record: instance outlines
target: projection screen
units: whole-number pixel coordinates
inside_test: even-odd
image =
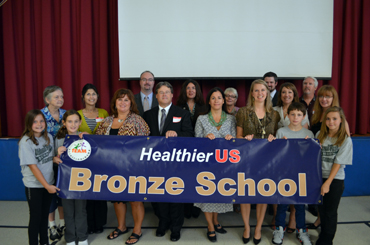
[[[290,78],[304,77],[309,75],[325,79],[331,79],[332,61],[333,23],[333,0],[312,0],[308,1],[286,0],[178,0],[118,0],[120,79],[138,78],[142,71],[149,70],[153,72],[156,77],[167,78],[250,78],[261,77],[266,71],[274,71],[279,77]]]

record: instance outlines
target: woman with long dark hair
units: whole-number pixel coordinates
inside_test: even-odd
[[[206,103],[207,109],[206,114],[198,117],[195,128],[195,137],[203,137],[212,140],[216,138],[222,138],[229,140],[236,137],[236,124],[235,117],[227,113],[226,109],[225,96],[223,92],[220,88],[217,87],[210,90],[207,96]],[[195,203],[195,206],[199,207],[204,212],[208,225],[207,236],[210,241],[214,242],[217,240],[215,231],[222,234],[227,232],[220,224],[218,220],[218,214],[233,211],[233,205],[230,203]]]

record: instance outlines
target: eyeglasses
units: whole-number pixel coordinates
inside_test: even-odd
[[[147,82],[152,82],[155,80],[153,78],[145,79],[147,78],[143,78],[139,80],[141,80],[141,81],[146,82],[149,81]]]
[[[225,95],[226,98],[231,98],[235,99],[238,98],[234,95]]]
[[[172,92],[171,91],[167,91],[165,92],[161,91],[159,92],[157,93],[161,95],[162,95],[166,94],[164,95],[168,95]]]
[[[319,99],[325,99],[323,98],[328,99],[333,98],[333,96],[319,96]]]

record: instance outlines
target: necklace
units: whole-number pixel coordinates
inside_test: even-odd
[[[118,119],[118,122],[121,123],[125,120],[123,119]]]
[[[217,124],[215,121],[213,117],[211,112],[208,113],[208,119],[211,125],[216,126],[214,127],[218,127],[222,125],[226,119],[227,116],[225,112],[223,111],[222,110],[221,118],[219,122]]]
[[[256,115],[258,120],[257,120],[259,123],[261,127],[262,131],[262,138],[263,140],[265,133],[266,135],[265,126],[262,125],[261,120],[265,120],[264,119],[266,115],[265,115],[263,119],[260,120],[257,115],[256,113]]]

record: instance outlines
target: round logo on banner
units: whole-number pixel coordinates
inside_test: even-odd
[[[81,161],[85,160],[90,156],[91,152],[91,147],[89,143],[85,140],[81,139],[83,140],[78,140],[72,143],[68,148],[68,155],[72,160],[77,161]]]

